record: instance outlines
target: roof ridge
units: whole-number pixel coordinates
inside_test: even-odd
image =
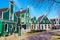
[[[5,11],[9,8],[1,8],[0,11]]]

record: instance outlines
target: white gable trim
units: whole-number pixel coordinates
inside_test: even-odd
[[[47,15],[45,15],[42,17],[40,23],[42,20],[42,19]],[[52,22],[48,19],[50,22],[50,23]]]
[[[0,19],[3,19],[3,13],[2,11],[1,18]]]
[[[9,20],[12,20],[10,18],[11,14],[10,11],[11,13],[11,6],[10,5],[11,5],[15,6],[9,2],[9,16]],[[12,21],[13,19],[14,21],[14,16],[13,18],[14,14],[14,9],[13,7],[13,12]]]
[[[41,22],[43,18],[44,16],[43,14],[43,17],[42,17],[40,22]]]

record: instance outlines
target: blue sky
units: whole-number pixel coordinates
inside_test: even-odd
[[[47,0],[43,3],[41,4],[40,2],[37,6],[36,4],[38,3],[34,2],[33,3],[29,0],[13,0],[15,5],[15,11],[19,11],[20,9],[21,8],[26,9],[27,7],[28,6],[29,6],[30,12],[31,17],[32,17],[36,16],[37,18],[42,15],[47,14],[48,14],[48,18],[50,19],[53,18],[57,18],[58,17],[58,13],[57,15],[58,12],[57,12],[59,7],[60,7],[60,4],[56,3],[55,2],[51,9],[49,13],[48,6],[52,3],[47,1]],[[1,8],[5,8],[9,7],[9,0],[1,0],[0,3],[0,10]],[[31,2],[31,3],[30,4],[30,2]]]

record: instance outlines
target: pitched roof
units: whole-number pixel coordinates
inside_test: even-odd
[[[20,11],[18,11],[17,13],[16,11],[16,15],[19,19],[20,15]]]
[[[1,11],[5,11],[9,8],[3,8],[1,9],[0,10]]]
[[[38,20],[38,21],[42,21],[41,20],[44,15],[43,15],[39,17]]]
[[[23,10],[21,11],[19,12],[21,13],[26,13],[27,10]]]
[[[38,18],[38,22],[41,24],[50,24],[50,21],[47,17],[47,15],[43,15]],[[44,20],[44,21],[43,22],[43,20]],[[48,22],[47,23],[47,21],[48,21]]]
[[[16,12],[16,16],[19,17],[20,17],[20,14],[22,14],[26,13],[26,10],[24,10]]]

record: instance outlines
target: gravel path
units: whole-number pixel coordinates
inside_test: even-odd
[[[32,36],[26,38],[25,40],[51,40],[51,38],[53,35],[57,35],[57,32],[60,32],[60,31],[55,31],[51,32],[45,32],[41,34],[41,33],[36,35],[32,35]]]

